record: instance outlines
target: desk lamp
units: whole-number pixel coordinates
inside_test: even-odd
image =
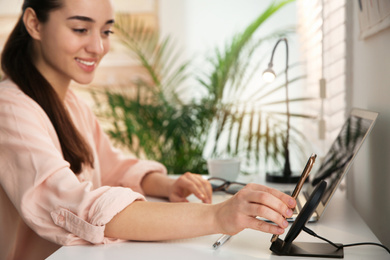
[[[277,47],[280,42],[284,42],[286,47],[286,56],[285,79],[285,85],[286,105],[287,125],[286,136],[284,142],[284,148],[285,162],[284,167],[282,173],[278,172],[268,173],[266,175],[266,182],[283,183],[297,183],[300,176],[292,176],[292,173],[290,163],[289,148],[290,122],[289,100],[288,95],[288,63],[289,51],[288,42],[286,38],[280,38],[276,43],[273,49],[270,61],[268,65],[268,68],[264,71],[262,76],[265,81],[269,83],[275,79],[276,75],[273,69],[272,70],[273,64],[273,59],[275,51]]]

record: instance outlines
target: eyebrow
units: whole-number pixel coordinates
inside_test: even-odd
[[[77,20],[89,22],[95,23],[96,21],[93,19],[89,17],[83,16],[72,16],[66,19],[69,20]],[[109,20],[104,24],[112,24],[114,23],[114,19],[111,19]]]

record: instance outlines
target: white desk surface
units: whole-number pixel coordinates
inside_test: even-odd
[[[215,251],[211,246],[221,235],[210,235],[197,238],[160,242],[128,242],[104,245],[84,246],[63,246],[48,258],[50,260],[73,260],[96,259],[100,260],[107,259],[111,260],[130,259],[135,259],[139,260],[148,259],[190,260],[227,259],[231,260],[270,259],[289,259],[293,260],[300,259],[330,259],[328,258],[319,258],[278,256],[269,251],[271,235],[247,229],[234,236],[221,247]],[[366,224],[347,200],[344,194],[338,191],[336,193],[324,214],[318,223],[308,223],[307,226],[319,235],[328,239],[333,242],[345,244],[361,242],[374,242],[378,243],[379,241]],[[360,246],[354,247],[344,248],[344,259],[362,260],[371,259],[379,260],[390,259],[390,255],[382,248],[377,246]],[[304,232],[301,232],[295,241],[308,242],[324,242],[308,235]],[[220,194],[216,194],[214,201],[226,199],[228,195]]]

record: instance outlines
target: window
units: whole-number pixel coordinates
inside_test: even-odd
[[[307,123],[308,135],[320,156],[327,151],[338,132],[344,121],[347,104],[346,94],[347,92],[347,77],[346,68],[347,64],[346,13],[346,0],[297,0],[297,7],[298,30],[305,69],[307,75],[305,91],[311,96],[318,97],[318,100],[308,103],[306,108],[317,112],[318,116],[318,124]]]

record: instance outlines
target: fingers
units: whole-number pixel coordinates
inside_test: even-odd
[[[249,191],[246,198],[250,204],[251,212],[247,212],[255,216],[263,217],[272,221],[274,220],[269,218],[276,215],[280,215],[286,218],[291,217],[292,211],[282,200],[270,193],[263,191]]]
[[[264,232],[275,234],[283,234],[284,229],[288,227],[288,223],[285,218],[291,217],[293,213],[292,209],[296,204],[295,200],[289,196],[277,190],[256,184],[249,184],[234,196],[233,198],[237,200],[236,205],[239,205],[237,210],[242,214],[246,215],[246,219],[245,224],[247,228],[250,228]],[[268,223],[255,217],[259,217],[267,219],[274,223]]]
[[[187,189],[189,194],[193,193],[195,196],[204,202],[211,202],[212,190],[210,193],[207,188],[211,185],[199,175],[197,174],[193,174],[188,172],[181,176],[181,177],[183,184],[183,188]]]
[[[258,217],[260,217],[271,221],[277,225],[279,227],[283,229],[288,227],[288,223],[284,215],[280,214],[277,209],[267,206],[263,204],[252,203],[251,202],[249,211],[253,214],[255,214],[251,216]],[[271,227],[277,227],[273,224],[269,223],[270,225],[267,226]],[[265,232],[271,232],[268,230],[262,230]],[[261,221],[262,222],[266,223],[267,222]]]
[[[237,198],[240,202],[240,211],[244,214],[253,218],[258,217],[264,218],[269,220],[273,222],[280,227],[285,228],[289,225],[288,224],[285,219],[285,217],[289,217],[291,210],[280,200],[271,194],[263,191],[255,191],[247,189],[243,189],[242,192],[237,193]]]
[[[296,200],[294,199],[290,196],[285,193],[278,190],[272,188],[266,187],[267,192],[268,192],[281,200],[290,208],[292,209],[296,207]]]
[[[283,228],[280,227],[271,223],[268,223],[262,220],[260,220],[256,218],[250,218],[248,222],[248,228],[255,230],[256,230],[267,233],[279,235],[283,234],[285,230],[285,227]]]
[[[296,201],[290,196],[279,190],[265,186],[259,184],[255,184],[251,183],[253,184],[249,184],[245,187],[247,188],[254,191],[262,191],[270,194],[277,198],[290,208],[295,208],[296,204]]]
[[[203,179],[201,175],[191,173],[187,172],[178,178],[178,179],[174,184],[173,193],[170,197],[171,201],[183,201],[188,195],[193,194],[205,203],[211,203],[212,197],[212,189],[210,184],[207,180]]]

